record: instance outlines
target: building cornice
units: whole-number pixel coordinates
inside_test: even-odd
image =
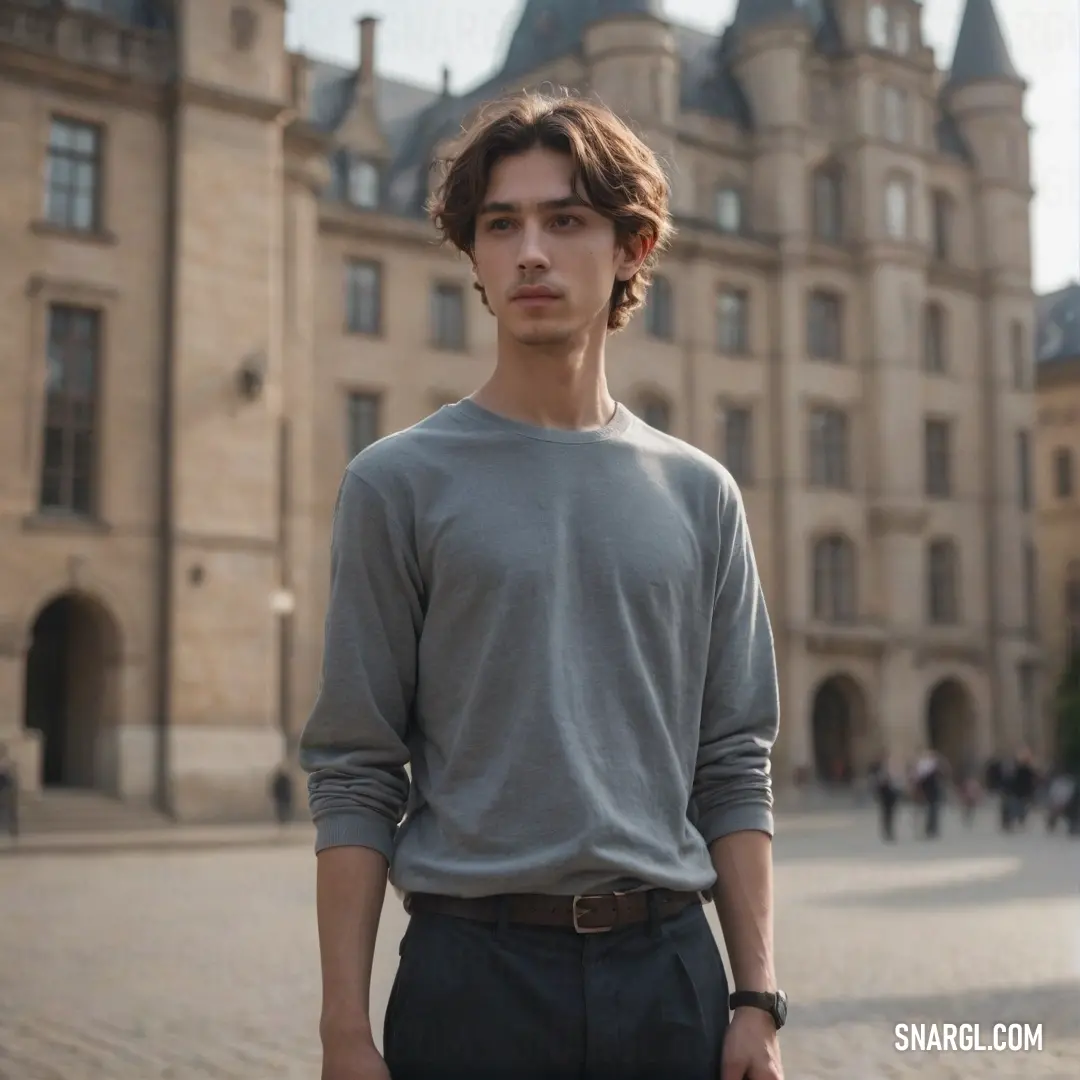
[[[177,102],[183,106],[205,107],[266,122],[279,122],[285,119],[293,110],[287,101],[256,97],[240,94],[223,87],[183,79],[177,85]]]
[[[75,62],[58,56],[35,53],[16,46],[0,42],[0,77],[39,89],[44,88],[92,102],[108,102],[148,111],[161,111],[171,99],[167,82],[138,78],[127,72],[115,72]]]

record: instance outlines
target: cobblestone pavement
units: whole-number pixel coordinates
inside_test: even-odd
[[[1074,1080],[1080,1073],[1080,841],[1042,835],[1040,825],[1025,835],[999,837],[985,821],[968,833],[947,816],[945,837],[934,843],[915,840],[905,820],[900,843],[888,849],[878,843],[867,814],[785,818],[777,837],[777,935],[781,979],[792,999],[792,1017],[782,1039],[787,1080],[982,1080]],[[285,844],[275,849],[0,857],[0,1080],[317,1080],[320,1060],[316,1034],[319,1001],[312,856],[309,847]],[[987,1043],[994,1023],[1042,1024],[1043,1050],[1025,1053],[896,1052],[894,1024],[980,1022]],[[399,903],[390,895],[380,936],[373,1006],[382,1018],[404,920]]]

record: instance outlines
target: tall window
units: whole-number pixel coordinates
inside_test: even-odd
[[[659,431],[667,433],[672,429],[670,403],[660,395],[653,393],[640,395],[635,411],[645,423]]]
[[[924,370],[931,373],[944,373],[947,369],[947,335],[945,314],[943,309],[938,303],[928,303],[924,309]]]
[[[870,44],[876,48],[884,49],[889,47],[889,16],[886,6],[881,3],[873,3],[868,12],[867,33]]]
[[[381,402],[379,395],[365,392],[355,392],[349,394],[347,401],[347,425],[348,451],[350,459],[377,440],[380,434],[380,424]]]
[[[731,187],[723,187],[717,190],[715,198],[715,221],[720,230],[727,233],[740,233],[743,228],[743,203],[741,191]]]
[[[955,624],[959,617],[958,586],[958,557],[956,545],[950,540],[939,539],[931,542],[928,547],[927,564],[928,592],[928,614],[930,623],[941,625]]]
[[[1026,333],[1023,323],[1015,319],[1010,326],[1010,354],[1012,382],[1014,389],[1023,390],[1028,387],[1028,366],[1026,340]]]
[[[1037,559],[1034,544],[1028,539],[1024,542],[1023,553],[1023,577],[1024,599],[1025,630],[1030,637],[1034,637],[1037,631]]]
[[[951,446],[951,425],[948,420],[938,419],[927,419],[924,428],[924,453],[925,493],[929,496],[937,498],[948,498],[952,493]]]
[[[933,253],[935,259],[942,262],[950,260],[952,249],[953,200],[947,192],[937,190],[931,195],[932,203]]]
[[[380,264],[371,261],[357,260],[346,263],[346,324],[349,332],[373,335],[381,333],[382,315],[382,276]]]
[[[465,321],[465,299],[463,287],[455,284],[438,283],[433,287],[431,296],[432,342],[436,348],[459,351],[464,350],[466,342]]]
[[[717,305],[718,339],[718,348],[721,353],[732,355],[744,355],[749,352],[748,295],[745,291],[726,288],[719,291]]]
[[[89,515],[96,511],[94,486],[97,439],[101,336],[101,316],[97,311],[54,304],[49,310],[46,376],[45,414],[40,501],[41,509]]]
[[[1018,431],[1016,435],[1016,461],[1018,502],[1021,510],[1029,510],[1032,504],[1031,473],[1031,456],[1030,437],[1028,431]]]
[[[1055,450],[1053,460],[1054,489],[1056,497],[1063,499],[1072,498],[1075,486],[1072,451],[1068,448],[1059,448]]]
[[[907,142],[908,137],[908,96],[902,89],[892,86],[883,86],[882,91],[882,121],[884,137],[890,142],[899,143]]]
[[[850,467],[849,424],[847,415],[841,410],[833,407],[815,407],[810,412],[809,450],[810,454],[810,481],[813,486],[835,489],[847,489],[850,485]]]
[[[904,240],[908,237],[910,225],[910,186],[906,179],[899,177],[892,177],[887,183],[885,191],[885,217],[886,231],[890,239]]]
[[[671,341],[674,336],[674,300],[672,287],[669,279],[661,275],[657,275],[650,284],[645,307],[645,329],[650,336],[659,340]]]
[[[833,243],[841,241],[843,233],[843,185],[842,174],[837,167],[826,167],[816,170],[813,177],[813,212],[814,234],[818,239]]]
[[[744,486],[752,483],[754,474],[753,461],[753,413],[751,408],[747,406],[728,405],[721,409],[720,459],[737,483]]]
[[[842,301],[836,294],[821,290],[814,290],[809,294],[807,314],[807,347],[810,358],[837,361],[842,359],[843,348],[842,317]]]
[[[818,540],[813,547],[813,610],[815,618],[830,623],[850,623],[856,619],[856,562],[854,545],[845,537],[838,535],[829,535]]]
[[[45,200],[45,217],[51,224],[74,230],[93,231],[100,227],[101,180],[101,129],[97,126],[62,118],[54,118],[51,125],[48,150]]]
[[[371,209],[378,207],[380,200],[380,177],[378,167],[370,161],[360,158],[349,158],[348,163],[348,182],[347,189],[349,202],[360,208]]]

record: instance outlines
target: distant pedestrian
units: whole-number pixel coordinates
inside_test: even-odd
[[[926,808],[924,834],[926,838],[937,838],[940,834],[940,810],[944,795],[944,778],[942,765],[938,754],[932,750],[927,750],[916,762],[914,770],[914,783]]]
[[[286,767],[282,765],[277,768],[271,780],[270,792],[276,819],[282,827],[293,819],[293,781]]]
[[[902,784],[895,774],[889,757],[887,755],[871,769],[871,782],[874,796],[879,808],[882,839],[889,843],[895,840],[894,822],[896,808],[902,795]]]
[[[10,757],[6,744],[0,743],[0,827],[5,827],[12,839],[18,837],[18,778],[14,762]]]

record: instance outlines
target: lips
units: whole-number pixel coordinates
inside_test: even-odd
[[[558,298],[559,294],[555,290],[545,286],[523,286],[516,290],[513,295],[513,300],[549,300]]]

